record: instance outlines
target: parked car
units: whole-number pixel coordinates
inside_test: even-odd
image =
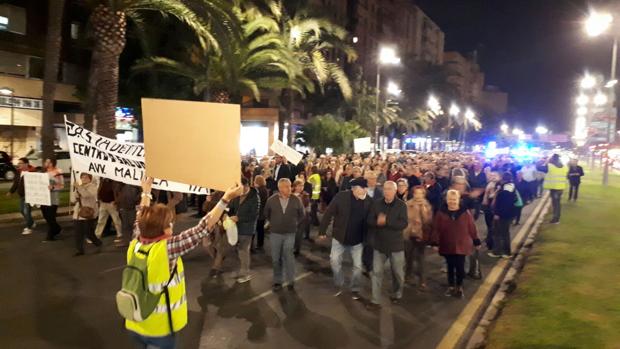
[[[71,175],[71,163],[69,151],[65,150],[55,150],[54,152],[57,163],[57,167],[61,169],[64,175],[67,176]],[[38,171],[42,169],[43,162],[42,155],[42,151],[36,151],[33,149],[28,152],[25,157],[29,160],[30,164],[35,167]]]
[[[12,181],[15,177],[17,173],[16,167],[12,164],[12,160],[10,156],[5,151],[0,151],[0,179],[8,181]]]

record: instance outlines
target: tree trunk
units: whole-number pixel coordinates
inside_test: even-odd
[[[84,104],[84,127],[88,130],[93,130],[93,125],[96,109],[97,87],[97,74],[98,62],[97,64],[98,56],[95,50],[91,55],[91,59],[89,75],[87,89],[87,98]]]
[[[116,138],[115,117],[115,113],[118,100],[119,58],[124,48],[126,40],[126,21],[125,14],[120,11],[113,12],[108,6],[100,5],[95,9],[91,15],[91,21],[93,25],[96,40],[94,54],[97,58],[94,63],[96,64],[95,70],[97,83],[96,100],[97,134],[111,138]]]
[[[48,0],[48,24],[46,40],[45,65],[43,87],[43,109],[42,128],[41,132],[42,138],[42,148],[44,159],[53,156],[54,152],[54,102],[56,86],[58,75],[62,36],[61,30],[64,11],[65,0]]]

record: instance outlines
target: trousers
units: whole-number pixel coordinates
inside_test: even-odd
[[[330,258],[330,262],[334,277],[334,283],[337,289],[342,289],[344,285],[344,275],[342,271],[342,264],[344,253],[350,253],[353,265],[350,287],[352,292],[360,292],[360,281],[362,270],[362,256],[363,246],[361,243],[356,245],[343,245],[335,239],[332,239]]]
[[[373,255],[372,288],[372,303],[376,304],[380,304],[381,298],[382,285],[385,263],[389,258],[392,275],[392,297],[398,299],[402,298],[402,296],[404,285],[404,268],[405,258],[404,251],[394,252],[387,254],[385,254],[375,249]]]
[[[290,284],[294,284],[295,272],[295,260],[294,255],[295,233],[279,234],[271,233],[270,236],[272,261],[273,273],[273,279],[275,284],[282,284],[284,280]]]

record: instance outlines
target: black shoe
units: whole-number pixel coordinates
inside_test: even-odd
[[[360,292],[354,291],[353,291],[351,296],[353,300],[360,300],[361,298],[360,294],[358,293]]]
[[[76,257],[85,255],[84,254],[84,252],[75,252],[73,256]]]
[[[464,299],[464,293],[462,288],[458,288],[454,291],[453,295],[455,298]]]
[[[272,289],[274,292],[278,292],[278,291],[282,290],[282,285],[278,283],[276,283],[272,285]]]
[[[453,287],[449,287],[444,294],[447,298],[448,297],[454,296],[455,290],[455,288]]]
[[[392,297],[390,297],[391,302],[396,305],[400,303],[400,298]]]
[[[210,277],[213,278],[217,278],[220,274],[221,272],[219,270],[215,269],[211,269],[210,273],[209,274]]]
[[[299,251],[294,251],[294,256],[297,257],[301,254],[300,253]]]
[[[288,291],[295,291],[295,289],[294,284],[289,284],[287,287]]]
[[[370,302],[366,306],[367,309],[371,311],[379,311],[381,309],[381,305]]]
[[[57,240],[57,239],[53,237],[51,238],[47,238],[41,242],[45,243],[58,241]]]

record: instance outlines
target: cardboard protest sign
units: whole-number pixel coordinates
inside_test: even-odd
[[[240,119],[240,105],[187,101],[149,99],[143,98],[142,103],[145,155],[147,175],[219,190],[225,190],[236,183],[240,183],[241,171],[241,162],[239,149]]]
[[[47,173],[25,172],[21,174],[23,175],[25,194],[25,202],[26,202],[32,205],[40,205],[51,206],[51,196],[49,188],[50,182],[50,178]]]
[[[140,187],[142,178],[144,178],[146,165],[144,157],[145,151],[142,143],[123,143],[106,137],[100,136],[72,122],[65,120],[66,131],[72,166],[73,180],[77,180],[81,172],[89,173],[95,176],[106,178]],[[153,185],[154,189],[197,194],[207,194],[209,189],[199,186],[180,183],[155,178]]]
[[[371,139],[370,137],[366,137],[364,138],[360,138],[354,139],[354,152],[357,153],[362,153],[371,152],[372,150],[372,146]]]
[[[285,157],[287,161],[291,162],[292,164],[296,165],[302,160],[303,156],[302,154],[298,152],[294,149],[288,146],[279,140],[276,140],[271,146],[271,150],[277,154]]]

